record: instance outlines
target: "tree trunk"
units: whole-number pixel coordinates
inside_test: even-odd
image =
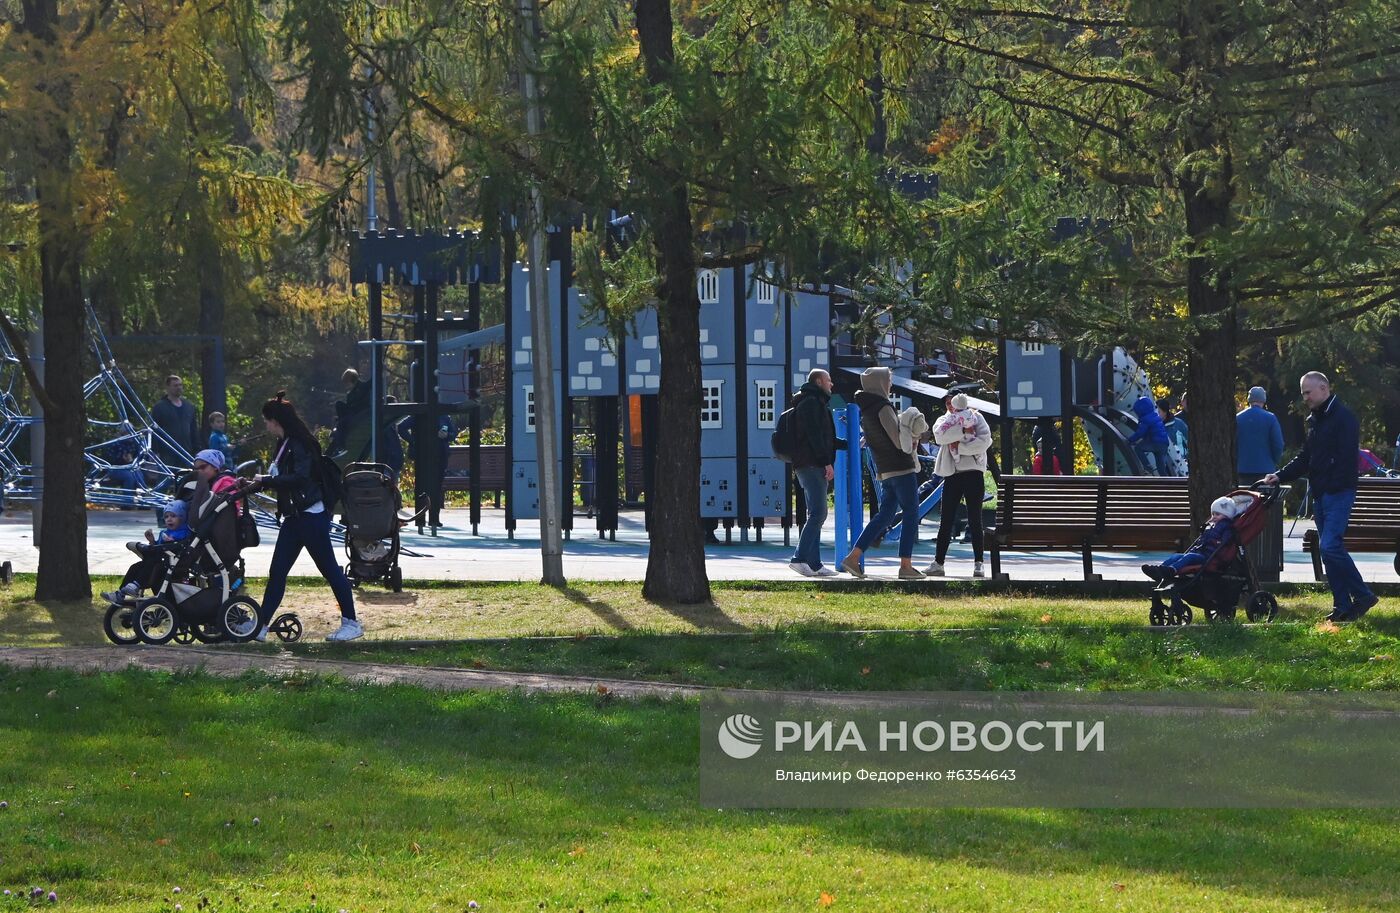
[[[664,445],[656,448],[655,487],[651,493],[651,540],[643,596],[649,600],[680,603],[704,603],[712,598],[706,569],[699,501],[701,376],[699,330],[700,305],[697,292],[694,232],[687,187],[661,174],[643,175],[652,211],[646,214],[652,230],[660,279],[658,310],[661,375],[658,405],[666,430]],[[673,24],[668,0],[636,0],[634,8],[642,60],[651,86],[662,87],[668,85],[674,60]]]
[[[50,402],[44,414],[44,480],[36,596],[39,601],[91,599],[91,586],[87,565],[84,437],[86,429],[83,356],[87,337],[81,283],[82,238],[75,217],[73,143],[63,114],[72,106],[70,87],[61,79],[44,87],[53,102],[53,115],[37,120],[33,147],[37,168],[35,183],[40,233],[39,243],[45,358],[45,391]],[[27,0],[23,28],[50,53],[58,53],[57,0]]]
[[[1234,488],[1237,482],[1235,400],[1238,349],[1236,304],[1229,270],[1209,255],[1209,241],[1226,233],[1232,218],[1233,177],[1228,138],[1222,125],[1224,117],[1204,102],[1185,123],[1182,133],[1182,158],[1199,157],[1200,164],[1186,171],[1180,183],[1188,237],[1187,298],[1189,316],[1207,324],[1192,335],[1188,357],[1187,380],[1191,420],[1190,487],[1193,526],[1207,522],[1211,501]],[[1182,20],[1180,67],[1218,73],[1224,66],[1225,38],[1220,26]],[[1214,15],[1215,7],[1209,3],[1205,14]]]
[[[208,433],[207,416],[212,412],[228,413],[225,361],[223,340],[226,294],[222,256],[212,232],[206,231],[198,262],[191,265],[199,272],[199,335],[206,337],[201,343],[200,372],[203,414],[199,416],[202,437]]]

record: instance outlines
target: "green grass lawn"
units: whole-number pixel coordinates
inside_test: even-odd
[[[1379,619],[1354,626],[1332,627],[1289,622],[1265,626],[1199,626],[1165,632],[1122,623],[1036,625],[1005,623],[977,628],[922,632],[851,632],[798,629],[727,636],[643,634],[598,637],[503,640],[412,645],[385,642],[293,645],[293,653],[317,658],[585,675],[728,687],[791,690],[1191,690],[1387,690],[1400,688],[1400,624]]]
[[[989,593],[968,581],[937,587],[887,585],[872,583],[715,583],[713,602],[697,606],[662,605],[643,601],[637,583],[580,582],[561,590],[524,583],[465,583],[413,585],[413,591],[395,594],[373,587],[357,593],[357,606],[370,640],[498,638],[544,635],[670,633],[734,633],[797,629],[929,629],[990,624],[1106,624],[1146,625],[1148,604],[1146,597],[1105,599],[1014,590]],[[0,644],[35,645],[103,643],[99,602],[40,604],[33,601],[33,576],[25,575],[0,593]],[[319,641],[339,624],[328,588],[318,581],[293,583],[283,606],[299,613],[307,628],[307,640]],[[1330,609],[1330,599],[1324,591],[1308,588],[1283,595],[1280,620],[1316,621]],[[1400,599],[1390,597],[1369,616],[1377,619],[1400,612]],[[115,588],[117,579],[95,579],[96,591]],[[254,596],[262,593],[262,580],[248,582]],[[1073,585],[1043,591],[1073,593]]]
[[[98,676],[0,670],[0,800],[0,883],[14,891],[35,885],[58,890],[61,908],[118,911],[286,911],[462,911],[475,899],[483,910],[758,911],[824,909],[869,910],[1250,911],[1391,910],[1400,900],[1393,878],[1400,861],[1399,812],[974,810],[724,811],[697,805],[697,729],[694,703],[497,693],[437,694],[410,688],[357,687],[335,682],[224,681],[134,673]],[[0,910],[27,908],[13,899]]]
[[[1391,910],[1400,906],[1400,811],[1008,810],[721,811],[699,808],[697,702],[497,692],[449,694],[320,680],[17,671],[0,668],[0,888],[58,890],[60,908],[123,911],[421,911],[540,911],[1098,911],[1254,911]],[[1285,614],[1275,625],[1147,630],[1141,599],[1094,600],[955,589],[933,595],[900,588],[825,590],[811,585],[717,586],[713,605],[686,609],[643,603],[634,584],[582,584],[563,592],[528,585],[431,587],[393,603],[388,593],[361,601],[374,638],[345,645],[299,644],[299,655],[355,660],[573,673],[758,688],[879,690],[964,689],[1374,690],[1400,688],[1400,608],[1391,597],[1363,623],[1339,629],[1315,625],[1326,597],[1306,592],[1283,598]],[[0,593],[0,644],[100,643],[100,606],[35,604],[29,578]],[[330,627],[323,588],[294,587],[291,596],[313,633]],[[0,900],[0,913],[31,906],[14,895]],[[477,638],[413,644],[404,638]]]

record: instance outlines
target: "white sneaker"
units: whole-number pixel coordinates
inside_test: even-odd
[[[979,561],[974,563],[973,578],[980,578],[985,577],[983,562]]]
[[[803,562],[795,561],[788,562],[788,568],[803,576],[808,577],[816,576],[816,574],[810,566]]]
[[[829,567],[824,566],[815,570],[814,576],[823,578],[830,577],[839,576],[839,573],[835,570]]]
[[[936,561],[929,563],[928,568],[925,568],[923,572],[926,576],[939,577],[945,576],[944,564]]]
[[[362,627],[358,621],[353,619],[342,618],[341,628],[327,636],[326,641],[331,642],[340,642],[353,640],[363,636],[364,632]]]
[[[253,640],[261,643],[267,640],[269,633],[269,626],[262,626],[258,632],[254,635]]]

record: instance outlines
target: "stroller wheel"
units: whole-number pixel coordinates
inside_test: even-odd
[[[224,640],[224,636],[220,628],[217,623],[212,623],[208,624],[200,624],[192,625],[190,630],[194,638],[202,644],[211,644],[218,643]]]
[[[1167,623],[1174,626],[1183,625],[1188,625],[1192,622],[1193,616],[1192,608],[1179,596],[1174,596],[1167,617]]]
[[[269,630],[285,643],[294,643],[301,639],[303,632],[303,625],[295,614],[285,613],[277,617],[271,624]]]
[[[144,644],[161,645],[169,642],[176,634],[180,626],[175,610],[161,597],[139,601],[132,612],[132,626],[138,637]]]
[[[103,621],[104,632],[109,640],[116,645],[127,646],[137,644],[140,639],[134,629],[133,623],[134,609],[130,605],[112,604],[108,608]]]
[[[184,625],[180,625],[177,629],[173,638],[174,642],[183,645],[193,644],[196,639],[192,629],[188,626]]]
[[[388,584],[392,591],[396,593],[402,592],[403,584],[401,568],[395,564],[389,575]]]
[[[252,598],[242,595],[236,595],[223,604],[218,613],[217,622],[224,637],[232,642],[239,643],[249,642],[257,633],[260,625],[258,604]]]
[[[1149,612],[1149,623],[1153,626],[1164,626],[1167,622],[1167,608],[1160,597],[1154,593],[1152,597],[1152,605]]]
[[[1226,609],[1217,609],[1209,607],[1204,609],[1207,621],[1212,624],[1228,622],[1234,620],[1236,616],[1236,612],[1233,607]]]
[[[1246,612],[1248,619],[1252,622],[1271,622],[1277,615],[1279,607],[1276,597],[1272,593],[1260,590],[1251,595],[1246,606]]]

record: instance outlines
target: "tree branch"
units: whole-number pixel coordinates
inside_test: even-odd
[[[1365,314],[1400,298],[1400,286],[1375,296],[1349,308],[1338,311],[1334,311],[1286,324],[1269,327],[1239,331],[1240,342],[1251,342],[1277,338],[1351,319]]]
[[[47,415],[59,412],[59,408],[51,398],[44,386],[39,380],[23,336],[4,312],[0,310],[0,329],[16,355],[21,368],[32,391]]]

